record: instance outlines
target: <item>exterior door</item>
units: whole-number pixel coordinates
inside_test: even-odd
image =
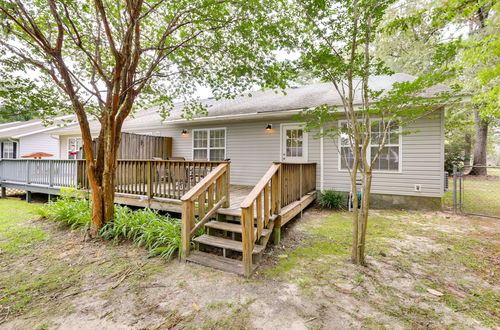
[[[307,162],[308,158],[307,145],[308,145],[307,136],[307,132],[304,132],[303,125],[297,124],[283,124],[281,131],[281,152],[282,156],[281,159],[283,162]]]

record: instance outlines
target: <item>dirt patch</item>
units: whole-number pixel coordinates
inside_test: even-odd
[[[478,329],[493,327],[491,322],[499,318],[494,311],[498,304],[498,271],[498,254],[494,253],[500,225],[487,220],[451,216],[443,213],[392,212],[377,211],[370,228],[373,235],[369,240],[373,244],[368,260],[368,267],[355,266],[349,262],[349,215],[312,208],[302,218],[291,222],[283,234],[283,242],[267,251],[257,275],[249,279],[192,264],[149,258],[144,250],[125,243],[117,245],[106,241],[84,241],[82,231],[68,231],[43,221],[25,222],[24,226],[41,225],[51,236],[50,240],[37,243],[33,254],[21,257],[4,256],[0,273],[1,327],[7,329],[173,329],[194,328],[217,329],[337,329],[371,327],[406,328],[431,328],[458,327]],[[474,255],[482,262],[477,265],[470,265],[460,258],[461,253],[466,257]],[[15,299],[5,300],[13,295],[26,300],[24,307],[16,306]],[[488,267],[494,271],[488,275],[482,271]],[[481,243],[481,238],[489,240],[490,244]],[[437,297],[432,290],[443,294]],[[459,250],[460,243],[467,247]],[[12,280],[17,275],[21,281]]]

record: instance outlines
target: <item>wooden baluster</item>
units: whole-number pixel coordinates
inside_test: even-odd
[[[249,208],[249,213],[250,217],[249,221],[251,224],[251,232],[250,236],[251,240],[251,246],[253,252],[253,248],[255,240],[255,224],[254,226],[255,218],[255,213],[254,206],[255,202],[253,202]]]
[[[269,183],[265,185],[264,190],[264,226],[266,226],[267,227],[269,222],[270,216],[270,212],[269,187]]]
[[[223,180],[221,175],[216,181],[216,200],[217,202],[221,200],[221,198],[223,195],[222,186],[223,188]]]
[[[206,211],[205,206],[205,202],[206,198],[205,197],[206,191],[203,191],[200,195],[198,199],[198,204],[199,210],[198,212],[199,216],[199,220],[203,219],[205,217]]]
[[[256,214],[257,230],[256,239],[258,240],[260,237],[262,233],[264,225],[263,219],[262,204],[262,193],[259,193],[259,194],[256,200]]]
[[[211,210],[213,208],[214,204],[214,185],[215,184],[211,183],[208,189],[208,210]]]
[[[153,178],[152,161],[148,161],[147,164],[147,193],[148,199],[151,199],[153,196]]]

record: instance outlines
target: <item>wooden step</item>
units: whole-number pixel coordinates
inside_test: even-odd
[[[203,244],[231,250],[235,251],[242,252],[242,242],[209,235],[204,234],[194,239],[194,241]],[[265,249],[265,245],[257,245],[257,243],[254,247],[253,254],[259,254]]]
[[[219,214],[224,215],[236,217],[241,217],[241,209],[229,208],[219,208],[216,212]]]
[[[187,259],[188,261],[205,266],[210,267],[224,271],[234,273],[239,275],[243,275],[243,266],[241,261],[220,256],[200,251],[192,251]]]
[[[216,221],[211,221],[207,223],[204,226],[215,229],[220,230],[238,233],[242,234],[242,229],[241,224],[237,224],[233,223]],[[266,236],[270,234],[271,230],[267,229],[263,229],[262,234],[262,236]]]

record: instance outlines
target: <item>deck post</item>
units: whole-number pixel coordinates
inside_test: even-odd
[[[277,181],[278,181],[277,190],[276,195],[277,193],[276,201],[277,203],[276,214],[280,214],[281,210],[282,200],[282,191],[283,183],[282,185],[283,177],[282,172],[283,166],[280,166],[278,170],[278,174]]]
[[[181,261],[185,261],[190,254],[191,241],[191,237],[190,233],[192,228],[191,227],[192,219],[194,219],[194,202],[188,200],[182,201],[182,218],[181,241],[181,246],[180,257]]]
[[[31,203],[32,201],[32,192],[30,191],[26,191],[26,199],[27,203]]]
[[[273,228],[273,243],[275,244],[279,244],[281,235],[281,227],[276,226],[276,227]]]
[[[2,186],[1,189],[1,198],[3,199],[7,197],[6,189],[7,188]]]
[[[250,276],[252,272],[252,263],[253,265],[252,257],[253,247],[252,249],[253,242],[252,238],[253,224],[253,212],[251,208],[243,208],[242,211],[242,218],[241,218],[243,230],[242,235],[242,254],[243,272],[246,277]]]

